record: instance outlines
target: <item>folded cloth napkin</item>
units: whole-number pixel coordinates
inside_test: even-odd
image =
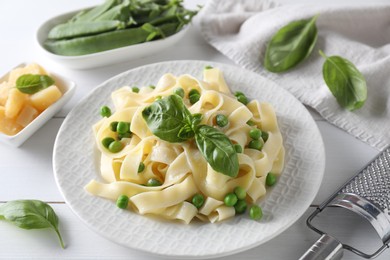
[[[303,103],[314,108],[328,121],[379,150],[383,150],[390,142],[390,5],[382,6],[349,6],[289,5],[280,5],[272,1],[258,0],[210,0],[203,9],[199,24],[201,32],[206,40],[214,47],[239,65],[271,80],[287,90]],[[273,35],[282,27],[292,21],[310,18],[319,13],[317,22],[318,36],[317,44],[309,58],[287,72],[277,74],[266,71],[263,65],[264,56],[267,43]],[[365,105],[361,108],[352,112],[340,107],[325,83],[322,74],[322,67],[324,60],[318,53],[322,49],[327,56],[339,55],[351,61],[362,73],[367,81],[368,95]]]

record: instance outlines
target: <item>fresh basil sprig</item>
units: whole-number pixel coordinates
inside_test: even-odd
[[[152,104],[144,109],[142,112],[143,117],[152,133],[161,139],[170,142],[174,143],[181,142],[185,141],[194,136],[191,126],[192,119],[192,115],[185,106],[180,96],[175,95],[171,95],[167,97],[156,101]]]
[[[172,143],[183,142],[195,137],[196,143],[199,149],[206,160],[214,170],[230,177],[236,177],[239,170],[238,156],[229,138],[222,132],[210,126],[200,125],[202,114],[191,114],[184,104],[182,98],[177,95],[171,95],[162,99],[156,101],[142,111],[142,115],[152,133],[161,139]]]
[[[58,228],[59,221],[57,216],[52,208],[48,204],[38,200],[13,200],[15,201],[10,201],[4,204],[0,205],[0,220],[3,219],[8,221],[21,228],[26,229],[38,229],[49,228],[53,229],[56,233],[59,239],[61,247],[64,248],[64,244]]]
[[[47,75],[31,74],[25,74],[21,76],[16,80],[16,88],[23,93],[28,94],[33,94],[54,84],[55,83],[54,79]]]
[[[206,125],[200,125],[196,131],[195,138],[198,148],[206,159],[210,165],[215,171],[223,173],[231,177],[236,177],[239,170],[239,166],[238,157],[236,152],[229,138],[222,132],[213,127]]]
[[[318,16],[315,16],[309,19],[294,21],[281,28],[271,39],[267,46],[265,55],[264,66],[269,72],[283,72],[295,66],[310,55],[317,41],[317,32],[316,21]]]
[[[321,51],[319,51],[320,55],[324,57],[325,61],[323,65],[323,77],[327,85],[339,104],[343,107],[351,111],[359,108],[363,106],[366,100],[367,96],[367,88],[366,81],[364,77],[358,69],[348,60],[339,56],[334,56],[328,57]]]

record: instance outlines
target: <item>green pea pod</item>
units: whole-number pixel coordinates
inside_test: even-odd
[[[85,12],[86,11],[82,11],[74,17],[72,19],[73,22],[92,21],[96,18],[98,17],[117,4],[117,0],[107,0],[104,4],[97,6]]]
[[[108,21],[113,20],[126,21],[128,20],[130,16],[129,7],[130,3],[127,1],[123,3],[123,4],[115,6],[99,16],[94,19],[94,21]]]
[[[84,55],[104,51],[127,46],[145,42],[150,33],[142,28],[138,27],[139,28],[134,28],[112,31],[95,35],[63,40],[49,40],[45,41],[44,45],[46,49],[56,54],[68,56],[73,56]],[[158,27],[163,32],[166,37],[175,33],[179,23],[168,23]]]
[[[51,29],[48,35],[48,39],[54,40],[58,40],[68,38],[92,35],[95,34],[102,33],[125,27],[125,23],[118,21],[88,21],[84,22],[80,22],[76,24],[74,23],[67,23],[58,25]]]

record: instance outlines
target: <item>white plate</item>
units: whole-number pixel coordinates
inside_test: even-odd
[[[114,49],[91,54],[76,56],[64,56],[55,54],[46,50],[43,44],[47,37],[49,32],[54,26],[67,21],[76,14],[84,9],[79,10],[63,14],[52,18],[43,23],[38,29],[36,33],[36,41],[39,48],[46,56],[59,63],[69,68],[76,69],[88,69],[132,60],[152,55],[157,53],[168,47],[173,45],[179,41],[185,34],[188,30],[188,26],[186,26],[181,30],[175,34],[163,39],[143,43]]]
[[[203,61],[171,61],[144,66],[123,73],[105,82],[98,87],[69,113],[58,134],[54,149],[53,164],[56,181],[67,203],[76,214],[93,230],[112,241],[128,247],[164,256],[180,258],[208,258],[236,253],[264,243],[282,232],[295,222],[306,211],[319,189],[323,174],[325,162],[324,147],[320,133],[310,114],[300,102],[288,92],[256,74],[233,66]],[[99,108],[103,105],[112,105],[110,98],[111,92],[125,85],[147,86],[156,84],[158,79],[165,73],[170,72],[176,75],[188,73],[201,79],[203,67],[207,65],[218,67],[223,71],[227,82],[233,91],[242,90],[248,97],[269,102],[275,107],[286,150],[286,161],[285,168],[277,184],[260,204],[265,215],[261,221],[254,221],[245,216],[241,216],[216,224],[206,224],[194,223],[187,225],[154,219],[118,209],[114,202],[89,195],[83,188],[90,180],[99,178],[98,155],[91,126],[100,119]]]
[[[48,70],[47,70],[50,75],[55,79],[57,85],[63,94],[62,97],[36,117],[32,122],[25,127],[18,133],[12,136],[6,135],[0,132],[0,142],[6,143],[13,146],[18,147],[21,145],[30,137],[49,120],[58,112],[59,112],[64,105],[69,101],[75,92],[76,84],[72,81]],[[0,78],[0,82],[2,82],[8,77],[10,72],[9,72]],[[14,69],[28,65],[30,63],[22,63],[17,66],[12,69]]]

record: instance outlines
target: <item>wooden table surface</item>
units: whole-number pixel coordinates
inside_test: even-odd
[[[75,96],[61,111],[19,148],[15,148],[0,143],[0,203],[18,199],[38,199],[47,202],[54,208],[60,219],[60,229],[66,244],[65,251],[60,248],[55,234],[48,230],[22,230],[4,221],[0,221],[0,259],[135,259],[139,260],[158,259],[155,256],[120,246],[94,233],[71,211],[58,190],[53,176],[52,163],[53,146],[57,132],[69,111],[84,97],[100,83],[122,72],[139,66],[162,61],[187,59],[208,60],[232,64],[234,63],[206,43],[200,34],[196,23],[192,26],[180,45],[173,46],[159,54],[115,65],[86,70],[72,70],[55,63],[41,54],[35,42],[35,33],[40,24],[49,18],[62,13],[102,3],[98,0],[73,1],[61,0],[52,1],[46,0],[16,0],[8,1],[2,0],[0,4],[1,13],[0,18],[0,74],[4,74],[19,63],[35,61],[47,68],[74,80],[78,85]],[[315,208],[376,155],[378,151],[325,121],[315,112],[308,108],[316,122],[324,140],[326,155],[326,167],[321,187],[311,206],[297,222],[280,235],[265,244],[244,252],[223,258],[224,259],[298,259],[302,254],[319,236],[305,226],[305,222],[307,217]],[[372,253],[380,244],[380,240],[368,223],[363,222],[353,214],[333,208],[329,210],[318,219],[318,223],[342,241]],[[323,3],[333,3],[366,4],[364,0],[344,1],[321,1]],[[208,0],[186,0],[186,6],[195,7],[197,3],[204,4]],[[343,259],[359,259],[356,255],[346,251]],[[378,260],[390,259],[390,249],[381,255]],[[374,0],[370,4],[386,3],[386,0]],[[309,0],[301,0],[296,2],[309,2]],[[286,0],[281,3],[293,3]]]

